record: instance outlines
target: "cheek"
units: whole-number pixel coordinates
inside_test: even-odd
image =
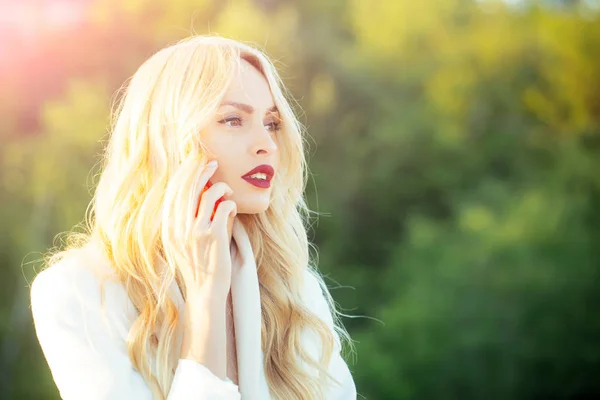
[[[240,138],[234,138],[233,135],[224,133],[214,135],[204,143],[207,149],[216,158],[220,161],[222,160],[225,163],[229,163],[233,160],[238,159],[243,151],[243,147]]]
[[[211,181],[218,182],[224,182],[235,191],[240,188],[240,184],[245,182],[240,178],[244,171],[240,162],[240,157],[234,157],[229,151],[225,154],[216,154],[215,157],[218,161],[218,167],[215,173],[211,178]]]
[[[212,176],[210,180],[216,182],[225,180],[235,168],[236,162],[236,151],[229,145],[221,140],[214,140],[214,138],[210,138],[202,143],[206,149],[209,160],[218,160],[218,168]],[[239,157],[237,157],[238,161]]]
[[[220,140],[215,137],[211,135],[212,136],[204,140],[203,141],[203,145],[206,149],[207,153],[211,159],[216,159],[220,161],[226,154],[226,149],[227,147],[223,140]]]
[[[222,157],[226,152],[227,147],[231,145],[231,139],[232,139],[221,125],[215,122],[214,124],[204,129],[200,135],[200,139],[203,145],[211,157],[216,158]]]

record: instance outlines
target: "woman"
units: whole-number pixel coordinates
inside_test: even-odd
[[[91,208],[87,235],[73,233],[67,249],[48,258],[48,267],[36,277],[31,288],[32,310],[37,336],[61,396],[65,399],[356,399],[354,380],[340,354],[341,340],[350,341],[322,279],[309,263],[309,246],[305,226],[309,212],[302,198],[306,175],[301,128],[285,98],[281,82],[271,62],[259,51],[241,43],[214,36],[195,36],[157,52],[134,74],[120,103]]]

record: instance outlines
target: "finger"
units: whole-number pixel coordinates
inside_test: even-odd
[[[233,194],[233,190],[229,186],[223,182],[217,182],[203,193],[200,202],[200,206],[198,214],[198,218],[200,225],[206,227],[210,226],[210,217],[215,207],[217,200],[227,195],[229,196]]]
[[[210,228],[219,233],[227,232],[229,218],[233,218],[237,213],[237,204],[232,200],[226,200],[219,204],[212,224]]]
[[[193,205],[192,217],[195,218],[197,207],[199,203],[198,201],[201,194],[204,188],[210,179],[214,174],[218,168],[218,164],[216,160],[212,160],[212,161],[205,164],[204,168],[199,170],[201,171],[199,175],[194,183],[194,199],[196,200]]]
[[[192,209],[194,205],[190,204],[188,187],[195,191],[195,184],[199,177],[206,167],[206,162],[190,155],[179,166],[173,175],[169,180],[165,198],[165,204],[170,204],[169,211],[168,221],[175,227],[178,242],[185,239],[191,225],[188,211],[182,213],[181,210],[187,210]]]
[[[185,237],[188,238],[195,225],[196,214],[199,208],[200,198],[202,192],[211,177],[216,171],[218,167],[216,160],[214,160],[204,165],[204,168],[199,168],[200,173],[197,176],[193,184],[193,201],[189,205],[186,215],[190,217],[186,218],[190,222],[186,227]]]
[[[214,164],[209,166],[206,159],[190,156],[182,162],[171,178],[166,191],[165,202],[167,206],[163,220],[164,227],[163,232],[165,242],[174,244],[173,249],[167,256],[170,262],[178,266],[184,280],[189,281],[195,274],[193,265],[188,265],[190,261],[187,246],[180,247],[177,245],[187,243],[189,239],[189,232],[193,227],[194,219],[187,217],[193,210],[198,201],[190,200],[190,195],[186,188],[192,188],[193,193],[201,190],[217,168]],[[186,209],[191,210],[189,213],[181,211]],[[198,199],[193,194],[192,199]]]

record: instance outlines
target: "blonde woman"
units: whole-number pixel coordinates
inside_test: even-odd
[[[195,36],[155,53],[135,72],[120,102],[87,222],[87,235],[72,233],[68,248],[49,257],[48,267],[37,276],[31,287],[32,312],[39,341],[62,398],[70,400],[111,399],[230,400],[356,399],[356,389],[350,371],[340,354],[342,341],[350,343],[324,282],[310,263],[306,226],[308,211],[303,199],[306,174],[301,128],[284,96],[284,88],[272,63],[263,53],[245,44],[215,36]]]

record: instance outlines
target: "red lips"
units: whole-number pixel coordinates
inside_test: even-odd
[[[256,173],[263,173],[267,175],[267,180],[269,181],[273,178],[274,174],[274,170],[272,166],[265,164],[256,167],[248,172],[244,175],[243,174],[242,178],[246,178]]]

